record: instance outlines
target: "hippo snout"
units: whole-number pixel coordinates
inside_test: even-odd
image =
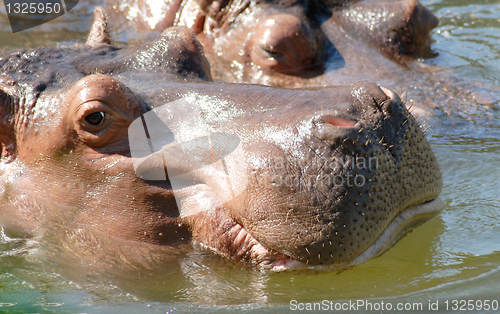
[[[320,51],[318,42],[319,38],[311,28],[294,15],[288,14],[277,14],[264,19],[257,27],[251,39],[251,47],[250,56],[252,62],[264,69],[281,72],[296,72],[310,67],[317,63]]]
[[[283,153],[278,156],[270,156],[265,161],[261,158],[252,165],[249,188],[253,195],[245,202],[248,206],[229,210],[230,215],[238,222],[260,243],[295,260],[311,265],[330,264],[342,266],[379,254],[400,236],[400,232],[406,227],[416,225],[434,216],[442,206],[439,202],[434,203],[443,187],[437,161],[417,123],[396,94],[371,82],[364,81],[337,89],[326,88],[316,90],[323,93],[324,106],[308,117],[304,117],[292,127],[291,141],[280,146]],[[425,208],[409,222],[402,217],[412,216],[407,210],[415,208]],[[279,151],[275,146],[271,149],[268,144],[262,149],[255,143],[251,150]],[[326,102],[336,103],[330,108]]]

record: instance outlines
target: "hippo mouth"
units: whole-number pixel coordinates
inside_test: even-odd
[[[383,253],[393,245],[410,230],[420,225],[434,217],[444,208],[445,204],[439,196],[437,198],[418,205],[412,206],[405,209],[398,215],[394,219],[390,224],[367,249],[355,258],[348,266],[358,265],[366,261]]]
[[[208,241],[211,243],[198,242],[203,248],[217,254],[232,260],[241,261],[258,266],[264,269],[277,272],[295,269],[306,268],[320,268],[329,269],[333,267],[326,265],[310,265],[308,261],[304,262],[295,257],[291,254],[280,252],[261,243],[246,230],[244,226],[231,218],[226,214],[224,209],[219,209],[218,214],[210,221],[221,226],[226,226],[225,230],[218,234],[215,241]],[[343,269],[361,264],[372,258],[379,256],[392,246],[403,236],[410,230],[420,225],[434,217],[442,210],[445,205],[439,196],[437,198],[417,205],[411,206],[401,211],[393,220],[385,230],[376,238],[368,248],[348,263],[339,266],[335,265],[334,269]]]
[[[226,231],[224,235],[221,237],[221,241],[229,245],[229,247],[219,248],[204,245],[203,243],[199,243],[207,249],[212,251],[216,254],[220,254],[232,260],[236,260],[254,264],[264,269],[268,269],[274,271],[281,271],[304,267],[306,264],[283,253],[278,252],[265,246],[252,236],[241,224],[234,222],[234,225]],[[223,254],[222,251],[226,251],[230,254]]]

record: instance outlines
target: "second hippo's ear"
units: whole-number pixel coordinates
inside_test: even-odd
[[[136,70],[144,70],[151,72],[169,74],[180,79],[198,79],[211,81],[210,66],[203,52],[203,47],[192,33],[183,27],[173,27],[165,30],[159,37],[140,46],[136,50],[129,54],[126,61],[127,67]]]
[[[1,155],[0,159],[5,161],[13,159],[15,154],[15,134],[13,125],[14,117],[13,118],[14,110],[14,106],[15,102],[12,96],[2,89],[0,84],[0,145]]]
[[[86,44],[91,46],[95,46],[99,44],[110,44],[110,38],[109,33],[107,29],[107,17],[105,11],[100,7],[96,7],[94,11],[94,22],[92,26],[91,30],[87,38]]]

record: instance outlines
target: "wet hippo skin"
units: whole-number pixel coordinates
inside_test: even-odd
[[[119,264],[137,255],[146,256],[159,248],[169,248],[161,259],[175,258],[177,248],[196,243],[226,258],[277,270],[310,265],[330,265],[340,267],[358,264],[381,253],[405,231],[434,216],[444,206],[438,196],[442,187],[441,174],[435,157],[420,128],[396,94],[371,82],[311,89],[289,89],[213,82],[200,44],[185,28],[168,28],[159,37],[136,48],[124,49],[109,44],[104,13],[99,8],[87,44],[56,48],[42,48],[1,53],[0,60],[1,141],[2,145],[0,221],[7,233],[54,242],[59,251],[106,259],[116,255]],[[155,180],[137,171],[131,127],[134,122],[149,128],[144,142],[160,130],[151,126],[152,113],[167,123],[162,130],[173,136],[164,143],[163,157],[166,162],[148,170],[164,172],[165,180]],[[184,155],[179,149],[189,136],[198,139],[199,121],[203,121],[211,145]],[[214,158],[218,144],[214,139],[223,136],[237,139],[237,145]],[[179,167],[178,174],[191,173],[181,187],[175,187],[170,167]],[[213,165],[196,168],[196,158],[213,158]]]
[[[213,78],[231,82],[247,82],[278,86],[294,87],[310,85],[332,85],[339,82],[331,80],[331,76],[337,76],[341,79],[364,75],[368,78],[378,78],[372,73],[371,64],[387,64],[393,69],[413,63],[416,58],[433,56],[430,50],[431,37],[430,32],[438,23],[437,18],[417,0],[314,1],[310,0],[264,1],[200,1],[188,0],[163,4],[163,11],[175,10],[176,15],[155,12],[159,8],[133,0],[109,10],[135,13],[128,16],[137,28],[137,21],[148,20],[150,25],[143,30],[160,29],[170,25],[187,26],[198,38],[204,46],[207,57],[212,65]],[[391,60],[393,64],[379,61],[380,57]],[[336,73],[344,67],[350,70]],[[352,58],[362,53],[363,58]],[[151,20],[157,16],[157,23]],[[363,72],[364,67],[369,68]]]

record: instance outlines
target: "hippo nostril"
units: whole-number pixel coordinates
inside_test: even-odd
[[[349,119],[346,119],[334,116],[328,116],[324,118],[324,122],[331,125],[342,127],[354,127],[356,123],[356,122]]]
[[[401,100],[400,100],[398,95],[392,91],[388,89],[381,86],[380,85],[380,89],[387,95],[388,99],[381,104],[382,109],[385,113],[390,115],[394,115],[400,112],[400,108]]]
[[[267,67],[271,68],[279,63],[287,62],[286,58],[282,52],[276,51],[276,50],[273,46],[267,47],[257,46],[259,47],[255,47],[254,51],[252,51],[252,55],[253,59],[261,59],[261,61],[259,65],[263,67]]]
[[[386,88],[379,86],[375,83],[370,81],[361,81],[355,83],[353,87],[352,95],[359,100],[362,105],[362,108],[371,108],[380,113],[391,115],[397,115],[401,113],[401,101],[397,94]]]
[[[339,140],[343,140],[347,138],[355,138],[359,136],[359,132],[360,126],[358,122],[348,117],[340,117],[336,115],[326,114],[319,117],[314,121],[317,127],[316,132],[316,136],[320,139],[328,142],[333,143]]]
[[[274,47],[259,47],[262,51],[264,56],[270,61],[274,61],[276,63],[275,64],[280,62],[283,63],[288,63],[289,65],[289,62],[285,56],[284,54],[279,51],[276,51]]]
[[[258,25],[252,34],[250,56],[254,63],[264,69],[283,72],[297,71],[312,66],[316,61],[319,55],[317,40],[316,36],[312,29],[301,21],[298,17],[288,14],[277,14],[269,17]]]
[[[380,86],[380,89],[386,94],[389,99],[391,99],[391,100],[396,98],[397,96],[394,92],[384,87]]]

